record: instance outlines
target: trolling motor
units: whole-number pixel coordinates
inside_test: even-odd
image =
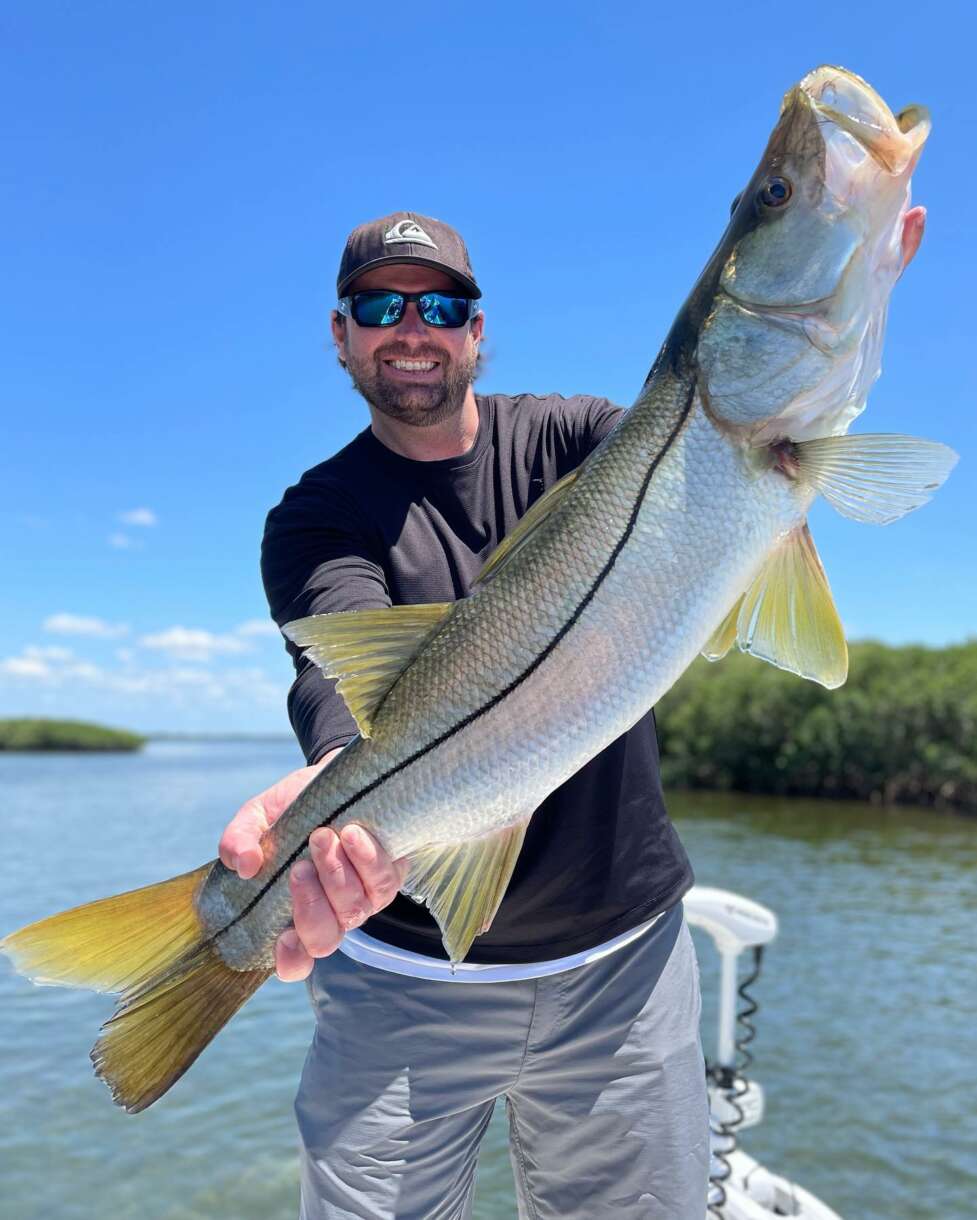
[[[764,946],[777,936],[777,917],[762,905],[729,891],[696,885],[683,899],[687,923],[708,932],[720,956],[718,1032],[715,1062],[706,1061],[710,1114],[711,1158],[707,1214],[715,1220],[769,1220],[773,1217],[799,1217],[803,1220],[842,1220],[835,1212],[801,1187],[769,1171],[737,1147],[739,1133],[762,1122],[764,1114],[764,1093],[759,1083],[747,1079],[746,1072],[754,1060],[748,1048],[757,1034],[752,1020],[759,1008],[749,991],[760,975]],[[738,985],[739,956],[752,949],[752,970]]]

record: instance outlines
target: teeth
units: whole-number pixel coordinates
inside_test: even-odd
[[[429,371],[436,367],[437,361],[421,361],[395,360],[391,362],[396,369],[407,371]]]

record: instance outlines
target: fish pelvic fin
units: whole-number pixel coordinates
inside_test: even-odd
[[[193,903],[213,864],[209,864],[176,878],[68,910],[25,927],[0,941],[0,949],[10,957],[16,969],[38,983],[73,986],[120,994],[119,1003],[91,1054],[97,1074],[109,1085],[116,1102],[132,1113],[143,1109],[159,1098],[186,1070],[231,1016],[270,974],[270,970],[236,972],[226,965],[209,939]]]
[[[703,656],[710,661],[717,661],[723,658],[737,641],[737,627],[739,614],[744,594],[735,603],[730,611],[701,650]]]
[[[848,673],[847,643],[826,576],[806,522],[789,533],[787,537],[772,553],[739,604],[736,622],[737,644],[741,650],[831,689],[843,685]]]
[[[897,434],[857,434],[827,437],[794,443],[799,477],[813,486],[842,515],[861,522],[881,525],[893,522],[929,501],[948,476],[959,456],[945,444]]]
[[[392,606],[376,610],[349,611],[310,616],[286,624],[282,630],[288,639],[305,650],[306,655],[329,677],[337,679],[337,691],[343,698],[363,737],[371,737],[373,716],[386,694],[422,648],[451,612],[455,602]]]
[[[453,964],[464,959],[475,937],[489,929],[507,888],[522,846],[529,818],[492,835],[452,846],[435,845],[422,849],[409,857],[409,870],[401,890],[417,901],[425,903],[441,929],[443,945]]]

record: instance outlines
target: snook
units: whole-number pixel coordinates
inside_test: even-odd
[[[828,586],[805,523],[810,504],[819,491],[850,517],[877,522],[892,520],[928,499],[955,461],[945,446],[898,437],[845,436],[878,371],[887,299],[921,234],[922,212],[909,210],[909,177],[930,126],[921,108],[894,115],[864,82],[841,69],[821,68],[790,91],[761,163],[735,208],[727,231],[674,326],[636,403],[586,463],[543,496],[488,562],[472,595],[459,603],[313,617],[285,628],[338,683],[362,733],[299,797],[263,840],[265,866],[247,882],[215,862],[181,878],[55,916],[10,935],[2,944],[19,968],[36,979],[120,992],[122,999],[92,1053],[97,1070],[127,1110],[141,1110],[165,1092],[272,970],[274,939],[291,919],[287,875],[316,827],[356,821],[373,830],[391,854],[412,859],[405,890],[430,906],[453,961],[463,958],[475,936],[488,927],[505,892],[529,817],[549,793],[646,713],[702,650],[715,660],[733,645],[829,687],[845,681],[847,649]]]

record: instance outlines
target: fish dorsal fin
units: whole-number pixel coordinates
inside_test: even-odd
[[[701,650],[704,657],[711,661],[717,661],[723,658],[737,641],[737,627],[739,614],[743,599],[742,595],[735,603],[730,611]]]
[[[455,602],[392,606],[382,609],[341,612],[311,616],[291,622],[282,628],[283,634],[300,648],[330,677],[337,679],[337,688],[363,737],[371,736],[373,715],[383,698],[432,633],[446,619]]]
[[[409,857],[409,870],[401,889],[410,896],[427,905],[442,931],[442,940],[451,962],[456,963],[464,959],[475,937],[488,930],[504,895],[520,852],[528,823],[527,819],[489,836],[449,846],[437,845],[425,848]]]
[[[579,475],[579,470],[574,470],[562,478],[545,492],[528,510],[510,533],[506,535],[489,557],[480,572],[474,585],[479,586],[496,576],[503,566],[517,554],[561,503]]]
[[[830,689],[841,686],[847,677],[848,661],[845,637],[825,573],[806,523],[792,531],[768,558],[764,566],[743,597],[737,614],[736,635],[739,648],[786,670],[817,682]]]
[[[863,434],[834,436],[795,443],[794,450],[800,477],[810,483],[843,515],[861,522],[884,524],[894,521],[927,502],[946,479],[959,457],[946,445],[903,435]]]

